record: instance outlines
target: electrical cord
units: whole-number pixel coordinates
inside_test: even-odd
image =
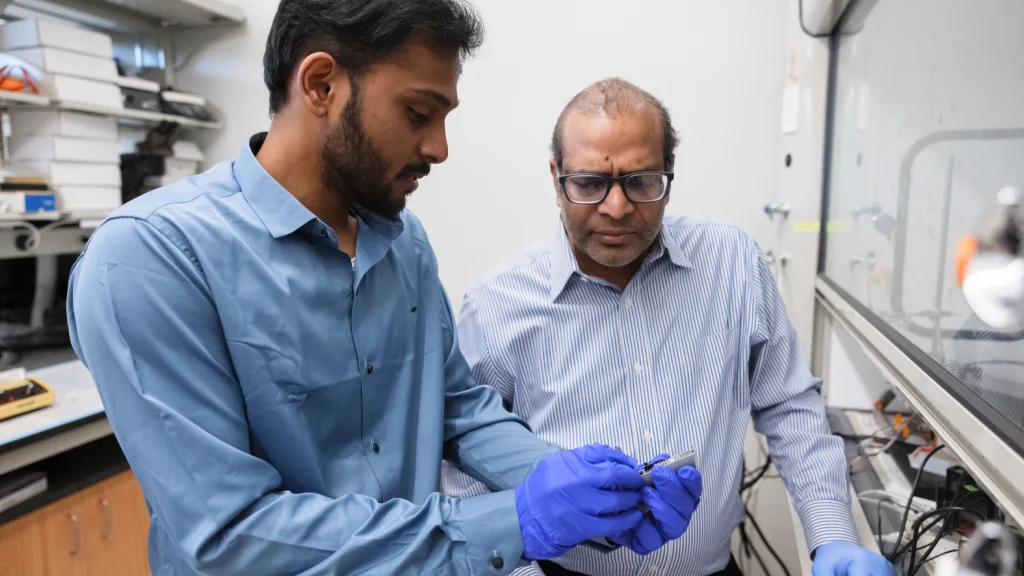
[[[941,508],[922,515],[914,522],[913,531],[913,536],[908,547],[908,552],[910,552],[910,562],[909,567],[906,573],[909,576],[915,576],[917,571],[920,567],[916,562],[917,551],[915,547],[921,535],[920,529],[925,520],[937,516],[951,512],[955,512],[972,515],[979,519],[980,522],[985,522],[986,518],[981,514],[976,511],[967,508],[957,507],[951,507],[947,508]]]
[[[918,470],[905,507],[903,516],[900,522],[900,528],[894,549],[888,558],[891,563],[894,563],[897,556],[896,552],[899,550],[900,546],[915,493],[920,484],[921,479],[927,463],[933,456],[946,447],[946,444],[940,444],[925,456]]]
[[[745,506],[744,511],[746,516],[750,521],[756,532],[767,548],[769,552],[782,569],[785,575],[786,576],[791,576],[790,572],[775,550],[768,541],[754,517]]]
[[[942,539],[954,516],[955,512],[948,512],[945,517],[942,525],[939,529],[937,537],[931,543],[931,544],[921,557],[926,558],[933,552],[935,548]],[[974,494],[970,492],[958,497],[951,503],[951,507],[959,506],[967,497]],[[964,485],[965,477],[961,475],[953,494],[959,494]]]
[[[749,559],[752,552],[760,566],[763,574],[768,575],[769,572],[762,557],[750,540],[745,528],[745,521],[741,521],[739,525],[739,529],[741,541],[747,559]]]
[[[877,514],[877,525],[876,533],[878,541],[879,550],[884,553],[884,549],[882,535],[882,504],[887,502],[894,506],[898,510],[899,508],[897,503],[889,497],[885,497],[878,501],[876,510]]]
[[[755,470],[750,472],[749,476],[753,476],[748,482],[747,478],[748,474],[744,476],[744,481],[741,485],[740,490],[741,494],[755,485],[765,476],[771,466],[772,460],[770,455],[766,455],[766,460],[764,464]]]
[[[929,558],[924,559],[921,564],[922,567],[925,564],[933,561],[941,557],[952,554],[958,552],[958,549],[953,549],[938,554]]]

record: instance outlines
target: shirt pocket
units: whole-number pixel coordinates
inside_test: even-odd
[[[670,346],[665,347],[656,364],[665,372],[659,380],[680,382],[684,397],[684,405],[695,406],[718,406],[721,399],[727,395],[740,405],[749,404],[749,392],[738,366],[738,327],[733,327],[710,335],[693,338],[675,338]],[[708,410],[701,410],[702,414],[693,414],[694,418],[708,416]]]

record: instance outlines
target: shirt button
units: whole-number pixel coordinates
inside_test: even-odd
[[[378,443],[374,442],[372,445],[372,450],[375,452],[373,453],[378,453],[380,452],[380,448]]]
[[[660,567],[656,565],[653,565],[649,567],[649,571],[652,575],[656,575],[660,573]]]
[[[633,304],[633,302],[631,298],[626,298],[624,304],[625,308],[630,309],[632,308]]]
[[[641,374],[643,371],[643,367],[641,363],[640,362],[636,362],[634,366],[634,370],[637,374]]]
[[[648,431],[644,431],[643,435],[644,439],[648,444],[652,444],[654,441],[654,436],[652,432]]]
[[[491,561],[492,568],[499,570],[504,567],[504,562],[503,560],[497,551],[494,551]]]

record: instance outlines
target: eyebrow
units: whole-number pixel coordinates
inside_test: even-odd
[[[427,89],[416,89],[412,91],[416,94],[428,97],[434,100],[440,105],[445,108],[452,110],[458,107],[459,103],[458,101],[453,102],[448,98],[442,94],[436,91]]]
[[[664,170],[656,165],[648,165],[650,166],[627,172],[620,173],[620,176],[628,176],[634,174],[646,172],[671,172],[671,170]],[[607,171],[593,171],[583,170],[585,171],[567,172],[563,172],[562,175],[583,174],[591,174],[611,176],[611,173]]]

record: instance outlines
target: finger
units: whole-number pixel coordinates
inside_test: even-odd
[[[613,462],[627,466],[633,469],[637,467],[638,463],[635,459],[627,455],[621,451],[606,445],[600,444],[590,444],[580,449],[582,458],[587,462],[593,464],[599,464],[605,462]]]
[[[659,491],[646,486],[643,492],[643,498],[655,520],[657,527],[666,540],[674,540],[682,536],[685,532],[689,523],[688,517],[684,516],[662,497]]]
[[[610,534],[620,534],[631,530],[644,519],[643,514],[635,509],[610,515],[596,516],[590,515],[586,521],[589,528],[590,537],[606,536]]]
[[[669,459],[670,455],[666,453],[663,453],[656,456],[647,462],[647,464],[652,465],[662,462]]]
[[[881,574],[874,574],[866,563],[854,560],[847,565],[841,575],[838,570],[836,570],[837,576],[885,576]]]
[[[836,576],[831,566],[825,563],[822,558],[816,558],[812,565],[812,576]]]
[[[670,469],[660,468],[651,472],[658,495],[680,515],[687,520],[691,517],[695,508],[695,499],[688,491],[679,475]]]
[[[665,544],[666,541],[657,528],[654,522],[649,518],[645,517],[635,528],[636,539],[640,546],[633,550],[641,555],[645,555],[658,549]]]
[[[599,516],[613,514],[634,509],[643,501],[641,493],[637,490],[585,490],[576,498],[580,511],[590,515]]]
[[[635,468],[615,462],[606,461],[601,463],[588,465],[589,471],[589,483],[595,487],[607,490],[639,490],[644,484],[641,475]]]
[[[702,476],[695,468],[687,466],[680,469],[677,474],[682,484],[694,500],[698,501],[702,495]]]

